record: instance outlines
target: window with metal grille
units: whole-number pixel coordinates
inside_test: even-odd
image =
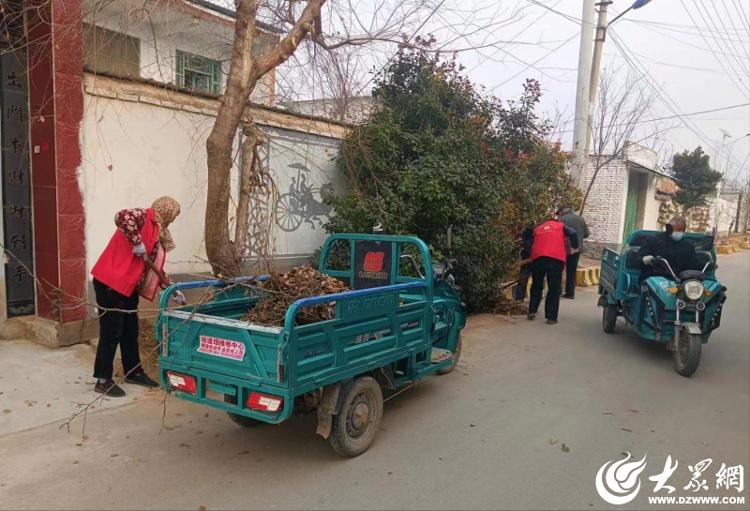
[[[140,76],[140,39],[97,26],[83,23],[83,42],[84,64],[87,69],[94,72],[111,74],[119,76],[129,76],[136,77]]]
[[[221,94],[221,66],[219,61],[179,50],[177,50],[176,57],[176,79],[178,85],[192,90],[214,94]]]

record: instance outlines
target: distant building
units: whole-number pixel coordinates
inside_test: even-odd
[[[672,178],[656,165],[656,152],[634,143],[628,143],[620,155],[612,159],[599,170],[588,198],[583,214],[587,221],[591,232],[590,241],[604,243],[621,243],[632,232],[639,229],[660,229],[660,211],[663,205],[670,200],[676,189]],[[597,163],[596,155],[590,155],[584,169],[584,192],[590,184],[594,175]],[[611,157],[603,155],[600,161],[605,161]]]

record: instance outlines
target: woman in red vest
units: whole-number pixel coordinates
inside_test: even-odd
[[[180,213],[180,205],[175,199],[165,196],[155,200],[150,208],[136,208],[119,211],[114,218],[117,229],[91,271],[100,317],[100,332],[94,369],[95,391],[113,397],[124,397],[126,392],[112,380],[114,355],[119,344],[126,382],[149,387],[157,387],[158,383],[151,379],[140,366],[138,339],[138,310],[139,294],[150,300],[154,298],[159,287],[164,288],[171,283],[163,272],[166,252],[171,251],[175,246],[168,227]],[[177,303],[185,304],[184,295],[178,291],[172,297]]]
[[[532,274],[532,284],[530,296],[529,310],[527,318],[533,320],[540,304],[543,292],[544,281],[546,277],[548,287],[545,302],[545,318],[548,324],[553,324],[557,323],[562,283],[562,276],[568,252],[566,237],[573,249],[578,249],[578,239],[576,231],[556,219],[550,219],[540,224],[534,228],[531,244]]]

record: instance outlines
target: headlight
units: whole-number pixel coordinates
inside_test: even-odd
[[[702,296],[704,291],[704,287],[703,283],[697,280],[689,280],[684,283],[683,288],[685,296],[690,300],[699,300]]]

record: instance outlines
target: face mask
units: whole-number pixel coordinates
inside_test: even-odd
[[[672,239],[675,241],[679,241],[683,239],[685,233],[683,232],[673,232],[671,235]]]

